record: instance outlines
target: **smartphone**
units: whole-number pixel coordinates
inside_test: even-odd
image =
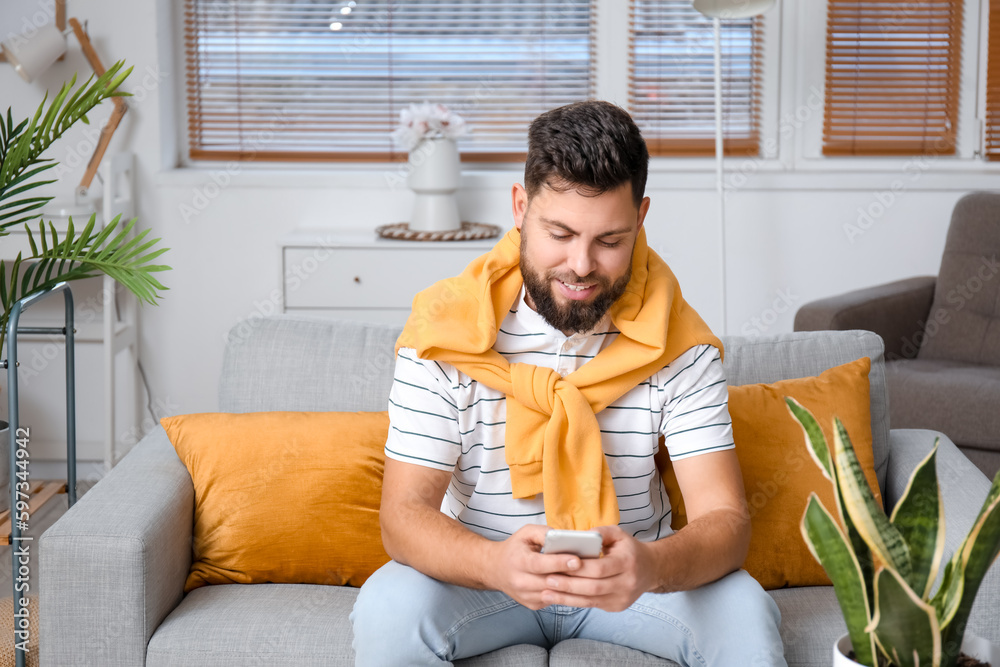
[[[582,558],[595,558],[601,556],[603,543],[603,539],[600,533],[595,531],[559,530],[552,529],[547,532],[541,553],[552,554],[568,553],[576,555]]]

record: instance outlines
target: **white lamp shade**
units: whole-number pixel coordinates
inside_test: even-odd
[[[31,34],[12,37],[1,44],[4,55],[23,79],[29,82],[49,68],[67,50],[67,43],[61,31],[53,24],[49,24],[36,30]]]
[[[775,0],[692,0],[693,7],[702,14],[710,18],[731,19],[739,19],[752,17],[762,14],[775,4]]]

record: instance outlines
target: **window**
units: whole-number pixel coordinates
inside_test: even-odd
[[[918,2],[902,2],[898,0],[828,0],[823,155],[831,156],[918,155],[950,155],[955,153],[959,102],[961,36],[963,0],[922,0]]]
[[[689,0],[634,0],[633,11],[632,65],[630,80],[630,110],[646,136],[651,155],[688,156],[715,155],[714,23],[693,9]],[[763,31],[763,16],[752,19],[722,21],[722,89],[724,150],[726,154],[755,155],[759,153]]]
[[[548,109],[592,96],[591,0],[355,0],[185,0],[185,43],[189,153],[193,160],[260,159],[280,161],[333,160],[382,161],[396,157],[390,136],[407,104],[427,101],[446,104],[464,117],[473,132],[459,140],[465,160],[523,160],[527,126],[534,117]]]
[[[988,50],[986,96],[986,117],[985,156],[987,160],[992,161],[1000,160],[1000,2],[992,2],[989,7],[988,30]]]

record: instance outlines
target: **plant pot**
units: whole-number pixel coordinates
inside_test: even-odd
[[[460,165],[459,154],[455,141],[447,138],[424,139],[409,154],[409,171],[407,183],[416,196],[409,224],[409,230],[438,232],[462,229],[455,194],[460,184]]]
[[[994,665],[1000,665],[1000,648],[987,640],[970,634],[966,632],[963,638],[961,652],[969,656]],[[860,663],[846,657],[853,649],[849,635],[845,634],[835,643],[833,653],[833,667],[857,667]]]

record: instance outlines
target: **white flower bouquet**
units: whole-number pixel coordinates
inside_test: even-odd
[[[424,139],[437,138],[449,138],[453,139],[467,133],[468,129],[463,118],[443,104],[432,104],[428,102],[421,104],[413,104],[401,111],[399,127],[391,133],[395,143],[410,152]]]

